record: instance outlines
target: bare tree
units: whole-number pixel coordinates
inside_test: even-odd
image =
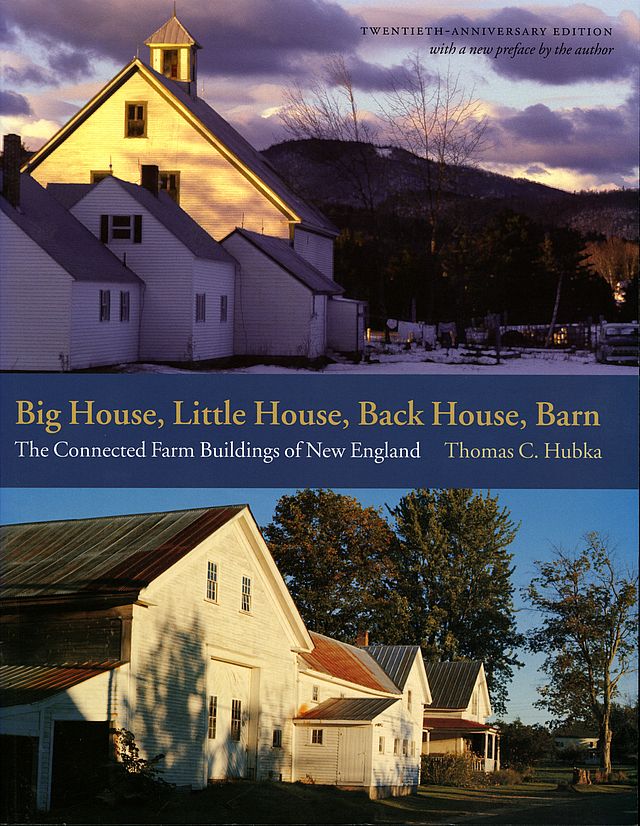
[[[486,144],[487,119],[482,115],[480,102],[475,98],[473,90],[467,91],[462,84],[460,76],[449,69],[443,74],[428,72],[425,54],[417,50],[405,62],[404,71],[397,76],[392,88],[381,101],[379,117],[383,120],[394,143],[411,153],[417,160],[416,167],[422,190],[422,205],[429,227],[429,253],[435,256],[439,245],[439,229],[443,195],[453,178],[457,166],[472,164]]]
[[[602,768],[608,776],[611,772],[611,711],[622,677],[634,669],[634,660],[637,649],[637,575],[617,570],[609,543],[598,532],[585,535],[583,549],[575,556],[558,549],[550,562],[536,562],[538,574],[525,591],[532,605],[542,613],[542,625],[529,631],[529,649],[547,655],[542,668],[549,681],[539,689],[541,697],[537,704],[561,719],[593,721],[598,725]]]

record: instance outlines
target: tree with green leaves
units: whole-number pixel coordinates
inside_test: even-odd
[[[553,736],[547,728],[539,724],[526,725],[518,718],[510,723],[499,721],[497,724],[500,731],[500,746],[501,764],[505,767],[521,770],[535,765],[552,754],[554,746]]]
[[[546,708],[559,720],[594,720],[598,726],[602,768],[607,775],[611,773],[612,705],[623,676],[632,670],[637,646],[637,575],[617,570],[612,551],[607,539],[595,532],[585,535],[583,547],[574,555],[557,548],[551,561],[536,561],[538,574],[531,582],[526,592],[531,603],[542,615],[542,624],[530,631],[528,643],[531,651],[547,655],[542,668],[548,681],[540,689],[539,707]]]
[[[304,621],[310,629],[347,642],[355,642],[359,631],[369,631],[373,642],[388,643],[403,642],[402,630],[407,620],[408,607],[396,588],[398,573],[392,551],[395,539],[391,526],[375,508],[363,506],[354,498],[327,490],[306,489],[281,498],[277,504],[272,522],[263,531],[271,552]]]
[[[391,512],[395,520],[397,537],[397,567],[402,573],[397,589],[411,609],[403,635],[406,642],[421,645],[425,658],[438,660],[474,659],[483,661],[494,710],[498,714],[506,712],[507,686],[513,676],[513,668],[521,666],[515,653],[525,640],[516,628],[510,547],[518,529],[506,508],[501,507],[497,497],[464,489],[429,490],[420,488],[404,496]]]

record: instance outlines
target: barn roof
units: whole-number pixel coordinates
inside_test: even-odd
[[[495,730],[495,726],[470,720],[447,717],[431,717],[427,715],[423,718],[423,728],[439,731],[448,730],[446,731],[457,732],[490,731]]]
[[[466,709],[471,701],[472,696],[482,665],[480,661],[429,662],[425,661],[425,668],[432,696],[431,709]]]
[[[24,168],[30,171],[34,169],[78,126],[91,116],[106,100],[135,74],[139,73],[151,83],[161,85],[168,95],[170,101],[174,100],[185,111],[214,138],[223,154],[230,155],[230,159],[238,168],[247,170],[266,186],[299,221],[305,228],[334,237],[338,235],[338,230],[320,211],[293,192],[263,155],[254,148],[245,138],[208,104],[200,98],[191,96],[175,81],[171,80],[135,58],[92,99],[29,160]]]
[[[129,269],[80,222],[37,182],[28,175],[20,174],[20,203],[18,209],[0,195],[0,210],[75,280],[93,282],[141,283],[140,279]],[[0,187],[2,178],[0,173]]]
[[[145,45],[193,45],[200,49],[201,46],[178,19],[175,14],[168,20],[155,32],[145,41]]]
[[[175,237],[180,241],[198,258],[221,261],[235,264],[233,257],[165,192],[160,191],[156,197],[144,187],[120,179],[113,176],[108,176],[95,184],[66,184],[54,183],[48,184],[47,189],[69,210],[95,188],[106,187],[116,183],[152,215]]]
[[[403,690],[416,657],[420,651],[419,645],[374,645],[364,648],[374,658],[397,687]]]
[[[361,648],[344,643],[314,632],[309,632],[314,646],[313,651],[301,653],[300,657],[312,670],[327,674],[345,681],[380,691],[398,693],[399,689],[392,681],[368,652]]]
[[[259,234],[245,229],[238,228],[223,239],[222,243],[236,233],[251,243],[270,259],[315,293],[332,295],[344,292],[343,288],[334,281],[323,274],[293,249],[289,242],[284,239]]]
[[[0,528],[3,578],[3,601],[54,601],[112,595],[134,595],[183,557],[214,531],[222,527],[247,506],[227,506],[179,511],[9,525]]]
[[[71,687],[100,674],[118,667],[124,663],[108,661],[103,663],[91,662],[68,666],[32,665],[0,665],[0,706],[4,707],[20,704],[33,703]]]
[[[392,705],[400,700],[396,698],[332,698],[299,715],[294,719],[301,720],[334,721],[368,721],[372,720]]]

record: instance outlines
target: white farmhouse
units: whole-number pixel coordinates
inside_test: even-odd
[[[236,263],[230,255],[159,187],[158,167],[150,165],[142,167],[142,185],[138,186],[108,175],[96,184],[49,184],[48,189],[65,207],[134,271],[144,281],[144,300],[140,318],[140,344],[136,361],[196,362],[233,356],[234,306]]]
[[[424,725],[423,753],[437,758],[445,754],[470,754],[475,756],[477,770],[488,772],[500,769],[499,733],[497,728],[486,722],[492,711],[484,667],[481,662],[460,660],[451,662],[426,662],[425,666],[433,699],[425,710]]]
[[[111,731],[123,728],[134,732],[143,757],[164,754],[164,776],[170,782],[202,789],[211,780],[246,778],[289,781],[306,780],[366,790],[372,796],[413,792],[418,783],[423,704],[431,700],[423,664],[417,648],[374,646],[364,651],[307,631],[247,506],[230,507],[6,526],[2,531],[3,564],[1,702],[0,717],[3,751],[14,755],[12,789],[32,789],[39,810],[68,803],[79,788],[87,792],[104,780],[101,767],[109,756]]]
[[[238,228],[263,236],[282,239],[291,247],[291,256],[302,259],[295,267],[302,270],[304,259],[332,284],[321,293],[323,309],[310,315],[299,296],[296,276],[268,285],[274,302],[288,311],[291,327],[306,327],[302,340],[292,332],[293,342],[279,343],[284,336],[274,334],[279,323],[270,316],[270,308],[264,308],[257,329],[267,330],[267,339],[258,339],[253,349],[240,348],[240,354],[278,357],[298,354],[308,358],[346,340],[348,353],[363,349],[364,315],[362,302],[343,302],[334,308],[333,298],[343,291],[333,280],[333,245],[339,230],[318,211],[291,190],[262,155],[198,95],[197,53],[201,46],[174,15],[148,39],[150,66],[136,58],[129,63],[25,164],[24,169],[42,183],[93,183],[109,175],[138,184],[143,165],[157,165],[161,187],[213,237],[220,240]],[[244,298],[251,300],[251,292],[265,272],[245,272],[243,267],[240,274]],[[238,331],[236,341],[256,340],[254,331]]]
[[[7,136],[4,145],[4,168],[0,201],[0,326],[0,370],[44,370],[55,371],[88,368],[138,359],[139,319],[143,285],[140,279],[34,180],[19,173],[17,159],[20,149],[19,136]]]

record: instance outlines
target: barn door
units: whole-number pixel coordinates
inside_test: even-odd
[[[52,807],[69,805],[91,797],[104,788],[110,754],[109,723],[105,721],[54,721],[54,732],[51,791],[51,803]]]
[[[368,736],[368,729],[362,726],[343,728],[338,729],[338,783],[342,784],[349,783],[363,783],[365,778],[365,767]]]
[[[213,660],[210,664],[208,679],[208,714],[207,737],[208,779],[242,778],[246,776],[247,766],[249,710],[251,682],[251,669],[239,665]]]

